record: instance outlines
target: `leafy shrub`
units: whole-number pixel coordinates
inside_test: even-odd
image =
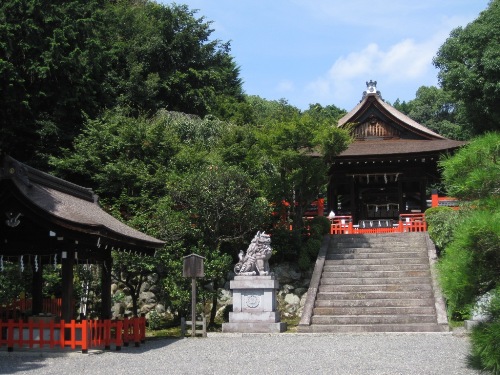
[[[330,222],[328,218],[323,216],[315,216],[311,221],[311,227],[315,227],[320,229],[318,231],[321,236],[323,236],[329,233],[330,231]]]
[[[322,241],[316,238],[310,237],[302,246],[299,256],[298,263],[299,268],[304,271],[306,270],[310,270],[313,266],[318,254]]]
[[[301,245],[302,244],[301,233],[298,231],[291,231],[285,228],[275,228],[272,233],[272,247],[274,256],[270,259],[273,261],[278,262],[296,260],[300,253]]]
[[[303,271],[311,269],[312,265],[312,262],[310,257],[306,250],[302,250],[299,256],[298,263],[298,265],[299,269]]]
[[[500,211],[477,210],[471,211],[468,216],[459,222],[454,232],[454,238],[446,248],[445,254],[438,265],[440,273],[440,280],[443,291],[448,303],[449,315],[455,319],[468,318],[464,313],[477,297],[494,288],[500,284]]]
[[[149,328],[152,330],[158,330],[162,328],[162,321],[161,317],[156,310],[153,309],[149,314],[148,325],[149,323]]]
[[[314,238],[310,238],[303,246],[305,251],[309,256],[311,260],[315,260],[317,258],[321,244],[321,240],[316,239]]]
[[[444,249],[452,241],[454,229],[455,229],[460,217],[459,212],[449,207],[433,207],[425,211],[426,219],[428,226],[429,235],[440,251]]]
[[[483,370],[489,371],[496,375],[500,374],[500,287],[497,287],[494,292],[489,306],[487,309],[490,319],[486,322],[480,324],[474,328],[470,336],[471,340],[472,352],[469,360],[471,364]]]

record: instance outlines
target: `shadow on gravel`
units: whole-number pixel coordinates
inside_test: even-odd
[[[156,339],[151,339],[147,340],[144,344],[142,344],[138,347],[131,345],[127,347],[122,347],[121,351],[117,351],[113,349],[105,352],[107,352],[119,355],[119,354],[123,353],[130,354],[141,354],[152,350],[156,350],[164,348],[175,343],[185,339],[179,338],[160,338]]]
[[[7,357],[0,357],[1,364],[0,365],[0,374],[14,374],[18,372],[27,372],[36,371],[49,365],[43,362],[47,359],[43,357],[36,357],[36,354],[28,356],[21,356],[15,357],[15,353],[13,353]]]

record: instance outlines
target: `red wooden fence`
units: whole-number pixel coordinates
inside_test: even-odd
[[[3,318],[4,320],[11,319],[17,319],[21,317],[21,312],[30,311],[32,310],[32,299],[23,299],[15,301],[5,306],[0,306],[0,318]],[[42,313],[51,315],[56,316],[61,316],[62,302],[62,298],[44,298],[42,302]],[[74,308],[74,301],[73,306]]]
[[[388,233],[419,232],[425,232],[427,229],[427,225],[425,219],[425,214],[419,213],[421,214],[400,214],[399,221],[394,225],[387,227],[377,227],[378,221],[386,221],[384,220],[373,220],[375,225],[362,228],[358,225],[353,225],[352,218],[351,216],[338,216],[331,219],[330,218],[331,224],[330,234],[365,234]]]
[[[62,321],[58,322],[30,321],[26,323],[22,320],[15,321],[11,319],[5,322],[0,320],[0,347],[7,346],[8,351],[13,351],[15,345],[20,348],[26,347],[30,348],[57,347],[63,348],[69,347],[73,350],[78,347],[86,354],[89,348],[99,348],[110,349],[112,343],[119,351],[123,345],[128,346],[129,342],[134,342],[136,347],[145,342],[145,334],[146,320],[144,316],[122,320],[87,320],[66,322]]]

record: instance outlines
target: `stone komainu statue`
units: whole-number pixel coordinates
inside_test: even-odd
[[[270,275],[269,264],[268,260],[269,260],[272,254],[272,249],[270,245],[271,239],[269,235],[259,231],[252,240],[248,248],[246,253],[242,250],[240,250],[239,257],[239,261],[234,268],[235,275],[262,275],[260,276]]]

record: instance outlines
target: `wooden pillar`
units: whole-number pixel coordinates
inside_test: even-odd
[[[402,178],[399,178],[398,181],[398,200],[399,210],[399,214],[403,213],[405,209],[403,195]]]
[[[73,249],[68,249],[62,252],[61,260],[62,266],[62,300],[61,317],[64,321],[68,322],[74,319],[73,305],[73,279],[74,271],[73,269],[74,265],[75,253]]]
[[[32,269],[32,315],[38,315],[42,313],[43,303],[43,265],[41,260],[41,256],[37,256],[37,268],[33,260]]]
[[[354,177],[351,178],[350,187],[350,205],[351,215],[355,223],[358,219],[356,209],[357,193],[355,187],[356,187]]]
[[[102,264],[101,279],[101,315],[101,319],[111,319],[111,280],[112,260],[111,253],[110,251],[106,254]]]
[[[426,189],[426,182],[427,182],[425,178],[422,178],[420,181],[420,200],[421,210],[422,214],[427,208]]]

